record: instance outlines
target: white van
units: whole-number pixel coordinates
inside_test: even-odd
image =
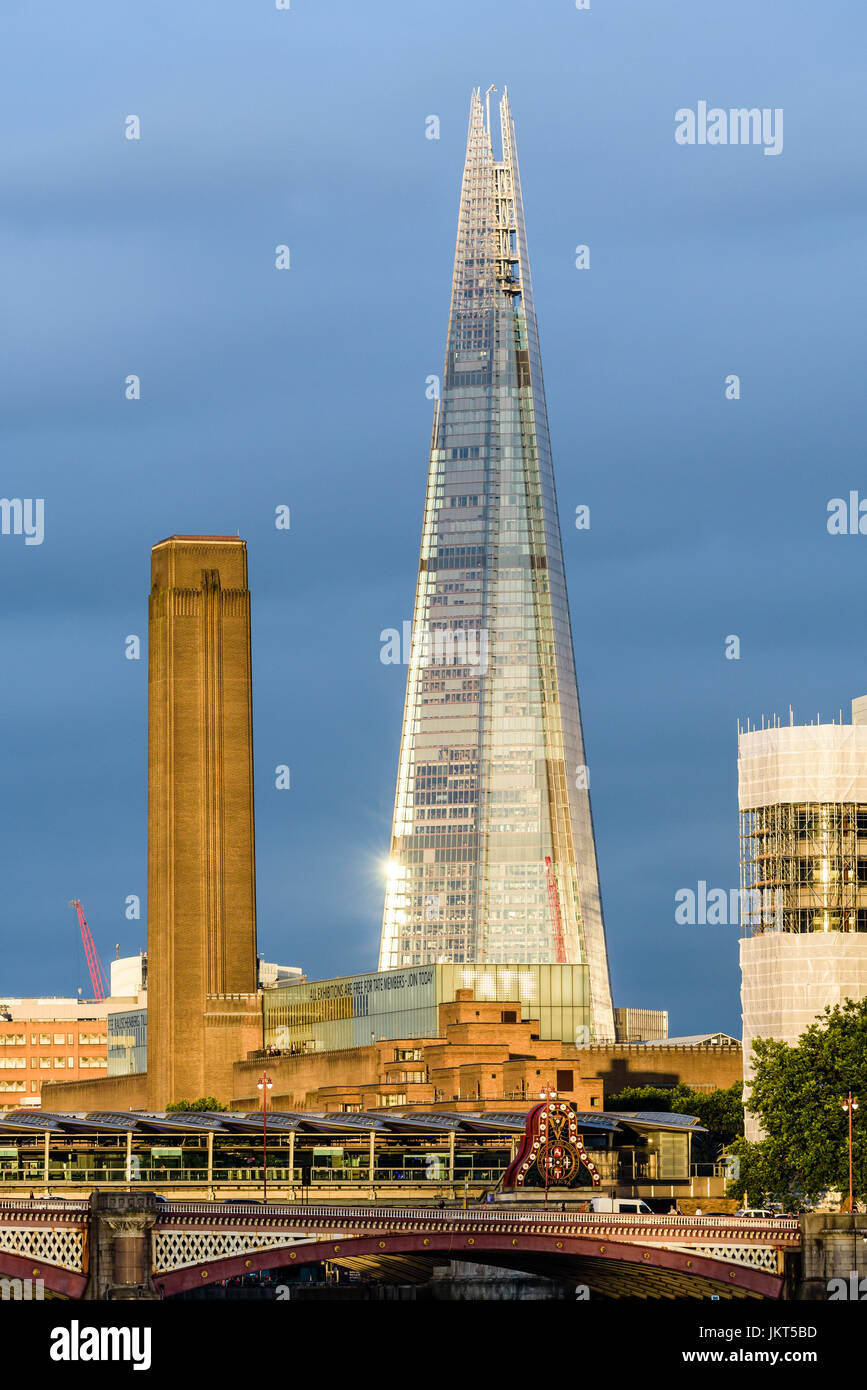
[[[595,1197],[591,1199],[590,1208],[592,1212],[644,1215],[653,1215],[652,1211],[643,1200],[635,1198],[626,1199],[607,1197]]]

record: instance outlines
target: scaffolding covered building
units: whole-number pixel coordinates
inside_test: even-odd
[[[742,938],[740,951],[745,1081],[749,1082],[753,1039],[766,1036],[793,1044],[826,1007],[867,995],[867,696],[852,701],[852,722],[799,724],[774,721],[759,728],[739,729],[738,766]],[[758,1123],[747,1114],[747,1138],[759,1137]]]

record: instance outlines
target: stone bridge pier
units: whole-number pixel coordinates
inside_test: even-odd
[[[802,1246],[799,1258],[800,1264],[794,1295],[799,1300],[828,1300],[833,1291],[836,1297],[867,1301],[867,1215],[843,1213],[810,1213],[801,1216]],[[846,1293],[839,1286],[828,1288],[832,1280],[844,1280]],[[857,1287],[863,1279],[866,1283],[863,1291]]]
[[[84,1298],[88,1300],[157,1300],[160,1296],[153,1285],[151,1248],[152,1232],[160,1207],[153,1193],[128,1193],[94,1192],[91,1197],[89,1278]]]

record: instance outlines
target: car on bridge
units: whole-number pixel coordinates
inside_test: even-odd
[[[648,1204],[641,1199],[630,1198],[595,1197],[591,1199],[590,1206],[591,1211],[595,1213],[610,1213],[644,1215],[653,1215],[652,1210]]]

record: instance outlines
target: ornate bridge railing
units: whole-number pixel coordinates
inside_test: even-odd
[[[91,1206],[85,1201],[50,1203],[43,1199],[2,1199],[0,1203],[0,1267],[4,1276],[39,1281],[51,1291],[77,1297],[84,1291],[87,1275],[87,1236]]]

